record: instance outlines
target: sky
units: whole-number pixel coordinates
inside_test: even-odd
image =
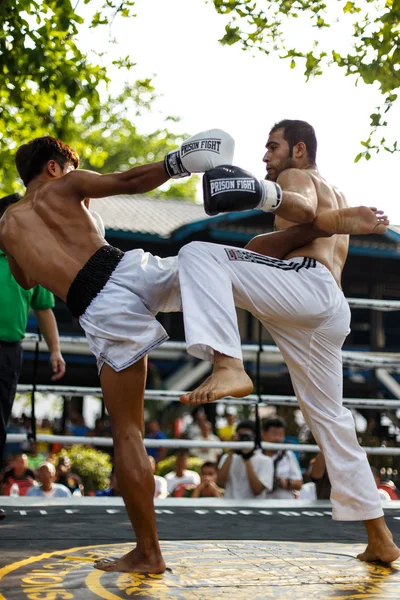
[[[323,75],[306,83],[301,66],[291,70],[288,62],[275,56],[245,52],[237,45],[229,47],[222,46],[217,40],[223,35],[226,18],[217,15],[213,5],[202,0],[137,0],[134,8],[137,18],[115,20],[111,32],[119,44],[107,45],[108,30],[92,31],[90,36],[83,30],[80,43],[88,49],[106,51],[106,62],[126,54],[137,64],[132,73],[133,78],[152,77],[156,92],[163,97],[155,104],[153,113],[139,121],[139,131],[148,132],[156,128],[167,115],[180,116],[180,122],[169,126],[170,130],[186,131],[192,134],[215,127],[224,129],[236,139],[234,163],[261,177],[265,177],[265,166],[262,162],[268,132],[275,122],[287,118],[307,120],[315,127],[318,141],[317,164],[322,175],[343,191],[350,205],[365,204],[383,209],[393,224],[400,224],[400,203],[397,190],[397,174],[400,164],[400,155],[383,152],[354,164],[354,158],[364,148],[359,144],[369,136],[369,115],[383,99],[376,86],[366,85],[352,77],[345,77],[344,70],[337,67],[329,67]],[[349,28],[339,26],[337,30],[324,33],[327,43],[345,44],[350,45]],[[390,113],[388,137],[395,139],[400,127],[400,102]],[[308,34],[299,24],[291,33],[297,46],[303,45]],[[124,81],[116,70],[110,70],[113,88],[118,89]],[[78,8],[81,14],[93,9],[94,3]]]

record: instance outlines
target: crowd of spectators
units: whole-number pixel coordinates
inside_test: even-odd
[[[155,498],[163,499],[167,497],[245,499],[329,499],[331,488],[323,454],[314,455],[306,466],[301,468],[298,454],[290,450],[234,449],[224,449],[220,442],[233,441],[246,441],[254,444],[256,437],[255,421],[251,420],[238,421],[237,416],[230,411],[218,420],[219,427],[213,427],[203,410],[196,410],[191,421],[184,430],[183,438],[195,441],[209,441],[220,444],[219,448],[182,448],[176,451],[161,447],[147,449],[155,484]],[[57,455],[64,445],[27,441],[20,444],[11,443],[8,449],[8,461],[0,475],[0,495],[69,497],[85,495],[84,483],[79,475],[72,472],[70,458],[66,455]],[[107,418],[97,418],[93,429],[86,424],[82,415],[73,413],[66,424],[65,433],[76,436],[97,437],[111,437],[111,426]],[[286,439],[285,422],[279,415],[262,420],[261,434],[262,442],[283,444]],[[400,499],[396,485],[388,475],[372,467],[382,501]],[[145,423],[145,438],[163,440],[171,437],[169,430],[163,431],[158,420],[154,418]],[[121,496],[113,467],[107,488],[87,493],[98,496]],[[11,419],[9,432],[27,432],[30,428],[30,418]],[[45,419],[37,424],[38,432],[55,433],[60,426]]]

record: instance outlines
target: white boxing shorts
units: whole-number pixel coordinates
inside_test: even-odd
[[[91,350],[96,357],[99,373],[104,363],[118,372],[132,365],[169,338],[165,330],[155,317],[158,312],[177,312],[181,310],[181,304],[177,262],[177,257],[160,258],[142,250],[137,249],[124,253],[110,246],[103,246],[88,262],[71,285],[67,300],[67,304],[73,313],[71,306],[77,296],[81,297],[83,290],[90,289],[92,281],[96,286],[101,273],[108,270],[102,264],[102,254],[117,254],[116,264],[103,286],[84,307],[75,308],[75,316],[80,312],[79,321],[85,332]],[[96,255],[101,255],[93,269],[87,268],[93,258],[96,263]]]

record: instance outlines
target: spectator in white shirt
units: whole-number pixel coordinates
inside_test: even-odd
[[[222,451],[220,448],[194,448],[190,450],[191,454],[199,458],[204,462],[208,462],[217,463],[221,455]],[[200,430],[200,434],[193,437],[192,440],[204,441],[213,442],[221,442],[220,438],[216,435],[212,433],[212,424],[208,421],[201,421],[199,424]]]
[[[281,450],[276,452],[272,451],[264,451],[265,455],[269,456],[273,460],[274,466],[274,484],[273,491],[268,494],[268,498],[281,499],[294,499],[294,490],[300,490],[303,484],[303,479],[299,463],[294,453],[289,450]],[[285,431],[286,423],[280,416],[269,418],[263,421],[262,428],[262,442],[277,443],[283,444],[285,437]]]
[[[167,481],[168,491],[171,496],[177,487],[184,485],[190,485],[197,486],[200,482],[200,477],[197,472],[187,469],[187,463],[189,455],[189,451],[186,449],[180,449],[177,454],[175,470],[166,474],[165,478]]]
[[[267,492],[272,491],[273,483],[273,463],[271,459],[263,454],[261,450],[248,449],[250,450],[232,450],[222,456],[218,468],[217,485],[225,489],[224,499],[263,499],[267,497]],[[236,433],[232,440],[241,441],[255,441],[255,425],[252,420],[240,422],[237,427]]]
[[[56,476],[56,470],[54,465],[49,462],[42,462],[37,469],[37,478],[39,485],[34,486],[29,489],[26,496],[35,497],[71,497],[71,492],[67,487],[61,484],[54,483]]]
[[[151,464],[154,477],[155,485],[155,489],[154,498],[158,498],[163,499],[168,496],[168,491],[167,482],[165,478],[160,476],[155,475],[156,465],[155,459],[151,456],[149,456],[150,464]]]

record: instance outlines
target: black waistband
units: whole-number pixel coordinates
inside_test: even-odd
[[[0,340],[0,347],[8,347],[13,348],[17,347],[21,345],[21,343],[20,341],[12,342]]]
[[[69,289],[66,300],[67,306],[74,317],[80,317],[86,310],[93,300],[104,287],[115,269],[125,254],[119,249],[109,245],[105,245],[98,249],[90,258],[74,279]]]

